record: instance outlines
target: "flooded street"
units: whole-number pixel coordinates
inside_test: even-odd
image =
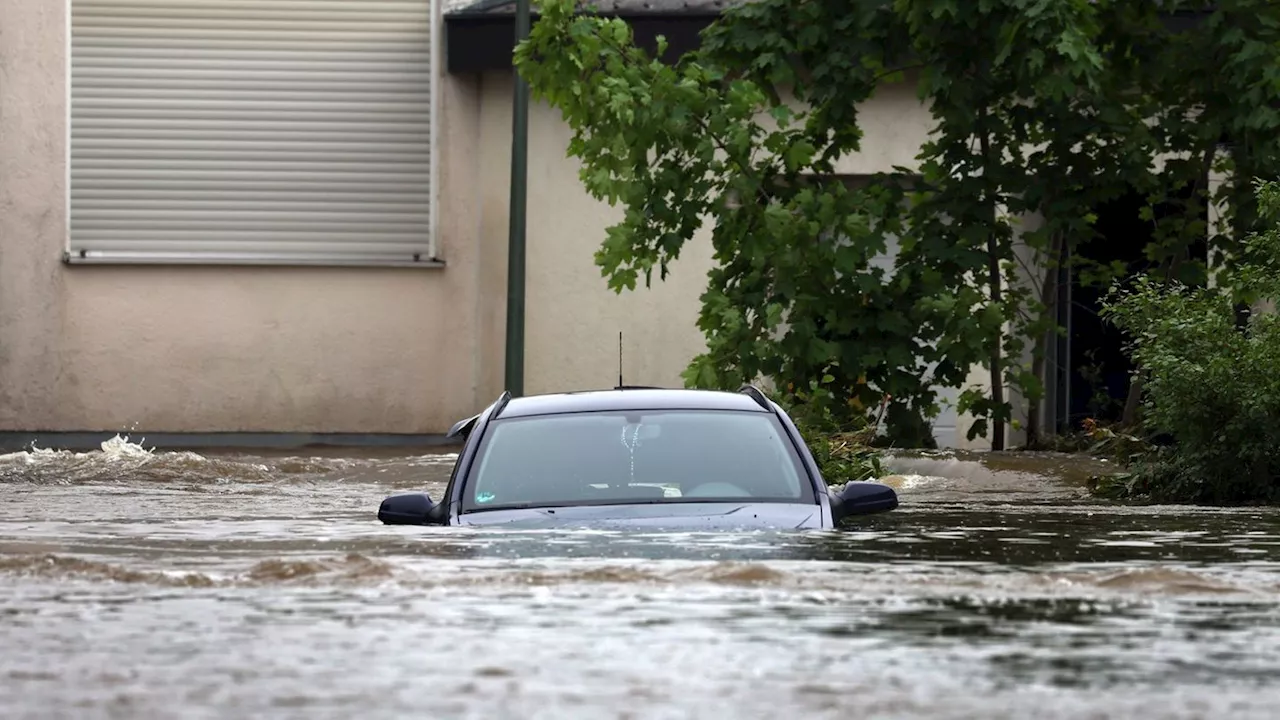
[[[909,458],[890,462],[902,505],[838,533],[654,534],[589,531],[514,531],[382,526],[374,516],[384,495],[424,488],[438,498],[453,455],[355,457],[162,453],[115,441],[92,453],[38,451],[0,456],[0,716],[7,718],[401,717],[480,718],[1100,718],[1274,717],[1280,697],[1280,514],[1275,510],[1133,507],[1086,501],[1065,460],[1013,454],[980,462],[952,458]]]

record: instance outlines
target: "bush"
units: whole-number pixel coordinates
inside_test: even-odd
[[[1237,304],[1280,297],[1280,192],[1280,183],[1258,183],[1259,208],[1270,229],[1245,238],[1243,255],[1217,288],[1190,288],[1179,284],[1161,285],[1146,276],[1136,280],[1132,289],[1124,292],[1113,290],[1105,304],[1103,314],[1129,337],[1129,350],[1144,380],[1144,430],[1150,435],[1163,435],[1171,441],[1165,446],[1153,447],[1134,461],[1122,491],[1105,482],[1111,495],[1146,495],[1158,500],[1221,503],[1268,501],[1280,498],[1280,342],[1280,317],[1271,312],[1253,313],[1243,322],[1237,317]]]
[[[879,426],[856,401],[841,398],[829,388],[833,376],[827,374],[823,379],[826,384],[816,381],[810,382],[808,388],[789,387],[787,393],[776,399],[792,418],[827,482],[831,486],[880,477],[883,473],[879,452],[871,446]]]

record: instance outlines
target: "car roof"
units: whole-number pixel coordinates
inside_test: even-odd
[[[596,390],[527,396],[511,399],[499,414],[498,418],[521,417],[563,413],[626,410],[657,410],[668,409],[691,410],[713,410],[764,413],[770,412],[748,394],[709,390],[650,388],[617,388],[609,390]]]

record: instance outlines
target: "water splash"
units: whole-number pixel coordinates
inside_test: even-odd
[[[209,458],[190,451],[162,452],[144,445],[145,437],[135,442],[130,437],[118,434],[100,444],[100,450],[81,452],[34,447],[30,450],[0,456],[0,483],[19,483],[69,485],[97,483],[101,482],[115,484],[123,480],[162,482],[181,480],[188,483],[242,481],[260,481],[272,477],[272,468],[261,462],[246,462],[217,458]]]
[[[154,448],[148,448],[143,445],[145,437],[134,443],[128,435],[121,436],[118,432],[115,436],[101,443],[99,451],[77,452],[38,447],[37,442],[33,442],[30,450],[0,454],[0,464],[39,464],[69,460],[94,458],[109,462],[147,459],[154,455]]]
[[[899,492],[919,488],[930,484],[936,482],[944,481],[946,479],[939,476],[924,475],[918,474],[895,474],[891,475],[887,475],[877,479],[877,482],[888,486]]]
[[[145,448],[145,436],[136,443],[131,442],[128,435],[122,436],[117,433],[114,437],[100,444],[100,452],[109,461],[147,459],[151,458],[154,454],[154,448]]]
[[[185,450],[164,450],[146,446],[144,437],[134,441],[130,436],[118,434],[101,443],[98,450],[80,452],[36,447],[27,450],[0,455],[0,483],[47,485],[116,484],[133,481],[152,482],[181,482],[192,487],[210,484],[279,482],[283,480],[334,478],[335,474],[364,470],[384,473],[387,463],[402,467],[432,467],[452,464],[457,454],[434,454],[415,457],[377,460],[342,457],[286,457],[272,458],[238,455],[207,455]]]

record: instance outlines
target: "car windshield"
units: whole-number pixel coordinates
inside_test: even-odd
[[[463,493],[463,511],[521,507],[639,503],[730,501],[816,503],[813,489],[796,452],[775,415],[761,412],[668,410],[636,412],[587,412],[494,420],[487,430]]]

